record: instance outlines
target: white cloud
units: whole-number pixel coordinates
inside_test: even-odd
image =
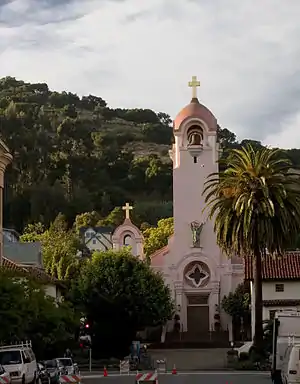
[[[0,35],[6,37],[6,43],[0,42],[0,77],[9,75],[29,81],[46,81],[51,89],[67,90],[81,94],[95,94],[104,98],[113,107],[143,107],[167,112],[173,117],[190,99],[191,91],[186,87],[191,75],[197,75],[202,84],[198,97],[216,116],[221,126],[226,127],[238,134],[240,138],[250,138],[262,140],[266,143],[288,147],[300,146],[300,134],[297,134],[300,110],[300,67],[299,24],[300,0],[210,0],[153,0],[149,2],[137,0],[83,0],[17,0],[8,6],[0,8]],[[280,136],[282,144],[275,144]]]
[[[288,118],[284,121],[281,122],[280,127],[280,131],[277,133],[270,132],[263,141],[263,144],[278,148],[295,148],[300,147],[300,109],[299,112],[294,114],[292,117]]]

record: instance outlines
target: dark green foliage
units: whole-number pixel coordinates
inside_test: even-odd
[[[150,206],[157,215],[152,214],[148,221],[154,225],[162,215],[170,216],[170,209],[166,213],[158,214],[164,201],[172,201],[171,163],[169,157],[161,155],[171,143],[172,133],[170,116],[162,113],[157,114],[150,109],[109,109],[102,98],[92,95],[80,97],[69,92],[51,92],[45,84],[31,84],[8,77],[0,80],[0,115],[1,137],[9,147],[14,158],[12,165],[8,167],[6,178],[5,207],[5,226],[16,227],[20,232],[27,223],[41,222],[47,227],[55,218],[59,212],[64,213],[70,225],[77,214],[95,210],[104,218],[117,206],[121,206],[128,200]],[[149,211],[146,206],[146,211],[139,212],[140,221],[145,221]]]
[[[31,340],[36,354],[39,359],[48,358],[63,353],[66,347],[71,345],[74,341],[74,334],[79,320],[72,309],[66,302],[58,304],[51,298],[45,295],[44,289],[39,282],[34,280],[23,274],[18,275],[15,270],[13,273],[2,269],[0,272],[0,316],[1,320],[0,335],[0,343],[10,343],[14,341],[27,340]]]
[[[72,295],[75,305],[85,313],[90,324],[90,331],[93,336],[93,350],[94,356],[109,357],[118,357],[122,358],[129,353],[130,342],[135,339],[137,331],[142,330],[146,327],[161,325],[171,318],[173,310],[173,303],[171,299],[169,289],[164,283],[163,277],[152,270],[150,266],[130,254],[129,250],[124,249],[118,252],[110,251],[94,254],[91,260],[87,261],[81,272],[79,279],[74,281]]]
[[[147,222],[155,226],[159,219],[171,216],[172,206],[172,164],[167,153],[173,141],[172,122],[170,116],[162,112],[157,113],[148,109],[116,109],[108,107],[104,99],[94,95],[79,97],[74,93],[50,91],[46,83],[29,84],[11,77],[0,78],[0,135],[10,149],[14,157],[13,164],[9,166],[6,175],[5,207],[4,226],[14,227],[21,232],[27,223],[42,222],[47,228],[60,211],[66,216],[69,226],[73,223],[75,216],[83,212],[97,211],[103,219],[116,207],[120,207],[128,200],[136,206],[135,216],[139,223]],[[229,149],[240,147],[233,132],[219,127],[218,134],[220,144],[224,151],[222,156],[226,158]],[[300,164],[299,150],[286,151],[286,157],[291,159],[293,164]],[[262,144],[249,140],[242,141],[251,143],[256,147]]]
[[[249,287],[244,283],[240,283],[234,292],[229,292],[228,296],[224,296],[221,303],[222,307],[228,315],[229,314],[233,318],[237,318],[244,317],[247,312],[248,314],[250,303],[250,294]]]

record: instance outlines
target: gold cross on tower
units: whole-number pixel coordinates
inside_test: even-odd
[[[129,203],[126,203],[125,206],[122,207],[122,208],[125,212],[125,217],[126,219],[130,219],[130,210],[134,209],[133,208]]]
[[[192,82],[191,80],[188,84],[188,86],[192,88],[192,98],[197,98],[197,87],[200,87],[200,81],[197,80],[197,76],[192,76]]]

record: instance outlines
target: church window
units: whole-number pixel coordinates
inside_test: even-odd
[[[94,232],[90,230],[89,230],[85,232],[85,238],[87,239],[91,239],[94,234]]]
[[[191,282],[193,286],[199,288],[205,281],[207,284],[209,276],[209,275],[208,271],[205,270],[201,264],[196,263],[193,266],[185,275],[186,279]]]
[[[284,292],[284,284],[275,284],[275,291],[278,292]]]

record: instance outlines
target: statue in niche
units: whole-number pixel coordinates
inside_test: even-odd
[[[193,240],[193,247],[200,247],[200,238],[201,234],[204,224],[205,223],[200,223],[196,221],[193,221],[191,224],[191,228]]]

